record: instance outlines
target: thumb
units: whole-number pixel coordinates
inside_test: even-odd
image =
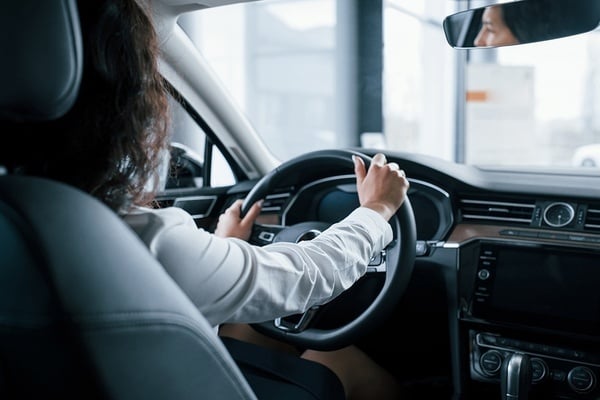
[[[366,174],[366,167],[364,161],[361,157],[352,154],[352,158],[354,163],[354,171],[356,175],[357,183],[360,185],[365,178]]]
[[[232,214],[238,217],[239,219],[241,212],[241,208],[243,201],[244,200],[239,199],[232,203],[231,206],[225,211]]]

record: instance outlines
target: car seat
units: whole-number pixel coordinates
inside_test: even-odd
[[[0,233],[0,398],[19,398],[210,399],[253,399],[255,395],[213,329],[125,223],[106,206],[82,191],[55,181],[22,175],[12,175],[0,167]],[[69,110],[77,95],[82,69],[82,47],[75,0],[6,0],[0,4],[0,52],[2,59],[0,66],[0,121],[46,121],[59,117]],[[2,130],[3,146],[10,146],[11,131]]]

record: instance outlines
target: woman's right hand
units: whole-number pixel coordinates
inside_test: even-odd
[[[388,220],[396,213],[404,201],[409,185],[404,171],[394,162],[388,163],[384,154],[378,152],[372,159],[368,171],[362,158],[353,155],[354,166],[359,200],[361,206],[369,208],[379,213],[383,217]]]

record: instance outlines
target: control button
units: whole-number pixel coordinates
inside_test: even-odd
[[[537,233],[539,232],[531,231],[519,231],[519,236],[531,238],[537,238],[539,234]]]
[[[493,335],[487,334],[479,334],[478,336],[482,344],[493,345],[495,345],[497,342],[497,337]]]
[[[542,353],[547,354],[551,354],[551,346],[545,345],[541,345],[540,349]]]
[[[548,372],[548,368],[546,364],[543,359],[537,358],[531,358],[530,362],[532,371],[532,383],[538,383],[544,380],[547,376]]]
[[[497,375],[501,368],[503,359],[502,355],[499,351],[495,350],[489,350],[482,355],[479,361],[481,368],[486,375],[491,376]]]
[[[569,235],[564,234],[541,232],[538,236],[539,238],[544,239],[561,240],[565,240],[569,239]]]
[[[577,213],[577,217],[576,221],[577,225],[581,225],[584,223],[585,217],[585,213],[583,209],[579,209]]]
[[[574,368],[569,372],[567,377],[567,381],[569,385],[575,392],[579,393],[583,393],[588,392],[594,388],[596,381],[595,376],[592,370],[587,367],[579,366]]]
[[[508,345],[517,348],[519,348],[526,345],[528,343],[524,342],[519,341],[521,340],[513,339],[509,339],[508,341]]]
[[[261,231],[258,236],[259,239],[265,242],[271,242],[275,236],[274,233],[266,231]]]
[[[552,380],[559,382],[563,382],[566,378],[566,372],[561,370],[552,370],[550,374]]]
[[[478,273],[478,278],[481,280],[487,280],[491,275],[489,271],[490,270],[485,269],[481,269]]]
[[[555,350],[555,354],[560,357],[563,358],[567,356],[569,351],[563,348],[556,348]]]
[[[480,265],[483,267],[489,268],[494,266],[494,260],[488,259],[482,259]]]
[[[538,233],[534,231],[516,230],[508,229],[507,229],[500,231],[501,236],[502,235],[511,236],[515,236],[532,238],[536,238],[538,237]]]
[[[495,257],[494,251],[489,249],[485,249],[481,251],[482,255],[482,256],[489,257]]]
[[[371,266],[376,266],[381,264],[383,260],[383,257],[381,253],[378,254],[372,257],[368,265]]]
[[[416,243],[416,256],[423,256],[427,255],[429,250],[429,246],[427,242],[426,241],[418,240]]]

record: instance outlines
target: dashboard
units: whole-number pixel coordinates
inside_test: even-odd
[[[447,236],[427,239],[436,251],[430,253],[430,260],[446,271],[443,278],[450,289],[447,294],[449,326],[455,390],[463,398],[493,398],[516,383],[533,399],[597,399],[599,395],[600,361],[600,220],[598,189],[600,179],[597,175],[581,176],[546,171],[518,172],[479,169],[471,167],[417,162],[411,172],[412,160],[402,156],[395,160],[401,165],[408,165],[407,174],[436,187],[447,194],[453,217],[446,228]],[[435,261],[436,254],[446,253],[447,257]],[[440,207],[430,208],[429,212],[436,212]]]
[[[397,162],[406,172],[410,183],[409,196],[416,220],[417,250],[413,277],[398,311],[389,318],[391,324],[378,330],[368,341],[387,366],[402,376],[421,373],[448,374],[454,397],[461,399],[499,398],[506,385],[519,381],[532,399],[598,399],[600,395],[600,220],[600,177],[592,171],[587,174],[545,170],[519,171],[479,168],[451,163],[420,155],[386,152],[388,160]],[[353,175],[325,174],[302,171],[302,175],[289,180],[301,185],[284,185],[267,196],[258,222],[265,227],[274,226],[273,234],[253,238],[257,244],[266,244],[276,235],[278,226],[288,226],[309,220],[330,224],[344,217],[358,205]],[[221,194],[199,195],[198,191],[172,191],[159,199],[164,204],[191,207],[199,225],[210,229],[219,213],[236,199],[246,197],[254,182],[243,182]],[[397,333],[395,321],[402,319],[403,332]],[[372,156],[376,151],[359,150]],[[448,360],[433,364],[430,360]]]
[[[600,353],[598,349],[600,334],[600,206],[595,188],[590,182],[599,183],[596,176],[588,176],[589,183],[573,188],[567,196],[560,185],[574,185],[574,180],[586,178],[535,171],[530,174],[508,171],[490,172],[465,166],[432,164],[413,156],[387,154],[388,158],[403,166],[410,181],[409,197],[414,210],[418,239],[416,269],[428,268],[431,280],[436,273],[445,283],[451,345],[450,354],[456,389],[465,398],[492,398],[499,395],[503,387],[525,378],[528,383],[520,386],[534,399],[597,399],[600,394]],[[353,176],[338,176],[313,181],[285,199],[281,212],[282,224],[289,225],[310,219],[332,223],[342,218],[358,206]]]

